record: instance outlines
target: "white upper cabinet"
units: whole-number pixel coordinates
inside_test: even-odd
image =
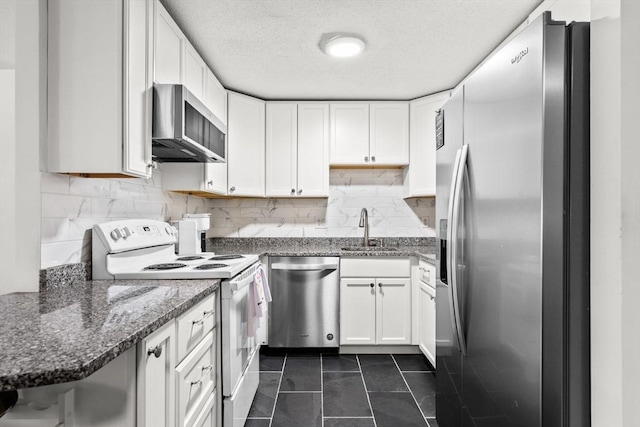
[[[156,1],[155,32],[154,55],[154,82],[164,84],[179,84],[184,81],[182,68],[186,38],[161,3]]]
[[[205,63],[192,45],[187,40],[186,44],[185,55],[185,78],[184,83],[188,90],[204,103],[205,97],[205,83],[207,79],[207,73],[208,69]]]
[[[331,104],[331,165],[344,166],[350,165],[357,166],[367,165],[374,166],[403,166],[409,163],[409,139],[408,135],[409,117],[408,103],[397,103],[383,102],[366,104],[345,102]]]
[[[329,104],[298,104],[298,138],[297,161],[298,168],[297,195],[304,197],[328,197],[329,193]]]
[[[227,91],[218,80],[211,70],[207,69],[206,82],[206,91],[204,99],[205,104],[214,114],[217,117],[221,120],[223,124],[227,125]]]
[[[211,70],[207,69],[206,80],[205,86],[206,90],[204,101],[205,105],[213,112],[213,114],[221,120],[223,124],[227,125],[227,91],[220,83]],[[227,195],[227,163],[206,163],[204,166],[204,190],[215,194]]]
[[[449,92],[441,93],[421,98],[410,103],[410,163],[405,181],[405,197],[435,196],[436,188],[436,170],[435,123],[436,113],[450,96]]]
[[[324,104],[267,103],[266,111],[266,197],[327,197],[329,180],[328,147],[329,119],[329,105]]]
[[[407,103],[374,103],[370,105],[370,163],[376,165],[407,165],[409,162],[409,108]]]
[[[264,197],[265,193],[265,102],[258,99],[228,91],[228,126],[227,141],[228,191],[229,195],[243,196]]]
[[[49,141],[48,160],[48,172],[80,174],[86,176],[124,176],[151,177],[151,145],[153,22],[155,1],[151,0],[135,1],[125,0],[102,2],[88,2],[60,0],[49,3],[48,16],[48,137]]]
[[[369,104],[347,103],[336,103],[330,105],[331,131],[331,147],[330,156],[332,165],[352,165],[369,164]]]
[[[267,103],[266,109],[266,197],[278,197],[295,196],[297,189],[297,124],[297,104]]]

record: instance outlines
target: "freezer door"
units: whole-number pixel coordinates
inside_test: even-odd
[[[557,102],[554,120],[562,121],[563,109],[562,99],[553,98],[564,88],[561,76],[547,74],[551,66],[563,67],[562,55],[546,55],[545,41],[562,49],[564,26],[547,26],[542,18],[534,22],[474,73],[465,85],[464,120],[465,143],[469,145],[468,162],[469,179],[467,189],[465,227],[467,239],[465,263],[469,269],[464,286],[464,332],[467,339],[467,354],[463,361],[463,418],[467,421],[482,419],[483,425],[541,427],[542,361],[542,297],[543,174],[544,138],[556,138],[550,145],[563,147],[562,132],[551,136],[545,129],[547,118],[544,114],[550,107],[544,100]],[[562,171],[556,189],[548,190],[562,194]],[[556,162],[562,163],[561,149]],[[562,234],[561,223],[556,232]],[[554,65],[549,61],[560,61]]]
[[[460,89],[452,96],[443,107],[444,123],[444,145],[436,151],[436,219],[437,223],[436,302],[436,381],[437,385],[436,402],[436,415],[440,426],[456,427],[461,425],[462,391],[462,355],[455,332],[455,322],[453,318],[451,288],[448,278],[447,241],[451,188],[455,173],[456,156],[461,148],[463,140],[463,112],[464,90]]]

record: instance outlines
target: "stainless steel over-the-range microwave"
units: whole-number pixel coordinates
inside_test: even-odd
[[[183,85],[171,84],[156,84],[153,88],[153,112],[152,151],[153,159],[162,162],[226,162],[226,126],[199,100]]]

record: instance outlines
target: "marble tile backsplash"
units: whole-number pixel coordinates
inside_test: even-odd
[[[185,213],[194,213],[207,212],[209,208],[207,199],[169,192],[161,190],[161,173],[155,170],[151,179],[124,178],[120,179],[82,178],[59,174],[41,173],[42,214],[41,219],[41,269],[59,265],[91,261],[91,229],[94,224],[125,218],[146,218],[163,220],[178,219]]]
[[[164,220],[179,219],[183,213],[211,213],[211,227],[207,237],[361,237],[364,231],[358,227],[361,208],[366,207],[369,213],[370,237],[434,237],[435,200],[431,198],[403,199],[403,178],[401,169],[332,169],[330,175],[330,194],[328,199],[256,199],[252,198],[208,199],[165,191],[161,187],[162,172],[155,171],[151,179],[109,179],[72,177],[68,175],[41,173],[42,212],[41,225],[41,269],[64,264],[91,261],[91,229],[94,224],[124,218],[146,218]],[[425,220],[430,226],[423,225]]]
[[[210,199],[212,219],[208,237],[361,237],[364,230],[358,227],[361,209],[365,206],[369,212],[370,237],[435,237],[433,226],[435,214],[435,198],[421,198],[403,199],[403,174],[401,169],[332,169],[330,173],[330,193],[328,199]]]

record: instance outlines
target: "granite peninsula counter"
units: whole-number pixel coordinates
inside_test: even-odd
[[[165,280],[118,280],[78,281],[63,287],[55,288],[41,292],[13,293],[0,296],[0,391],[54,384],[83,379],[101,368],[167,322],[183,313],[218,288],[220,281],[216,279],[198,280]]]

